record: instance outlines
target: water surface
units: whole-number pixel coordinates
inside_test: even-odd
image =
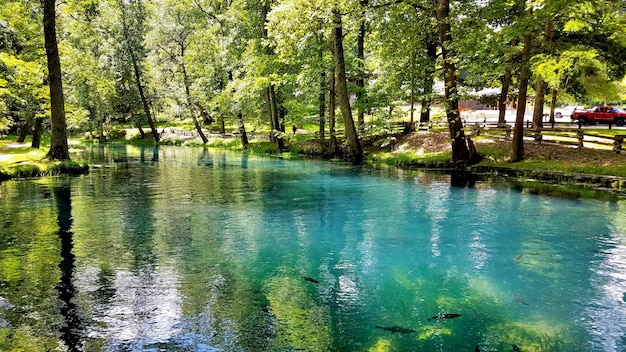
[[[98,165],[88,176],[4,182],[0,186],[0,350],[42,351],[60,349],[96,351],[474,351],[477,344],[484,351],[512,351],[514,343],[523,351],[626,351],[626,218],[624,204],[586,200],[565,200],[521,193],[511,188],[480,183],[470,188],[451,187],[449,177],[417,172],[372,170],[327,162],[277,160],[199,148],[168,147],[148,148],[122,146],[89,148],[84,154]],[[461,314],[453,319],[428,319],[440,313]]]

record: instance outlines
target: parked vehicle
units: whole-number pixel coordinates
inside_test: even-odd
[[[569,105],[562,108],[559,108],[555,109],[555,118],[563,118],[563,117],[567,118],[571,118],[572,115],[574,111],[577,111],[584,110],[586,109],[582,106]]]
[[[621,110],[621,109],[609,106],[598,106],[589,110],[581,111],[574,111],[572,115],[572,120],[576,121],[580,120],[581,123],[585,124],[589,123],[593,124],[598,123],[610,123],[615,124],[619,126],[623,125],[626,118],[626,111]]]

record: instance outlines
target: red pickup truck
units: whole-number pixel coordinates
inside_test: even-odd
[[[615,124],[619,126],[623,125],[626,119],[626,111],[614,107],[608,106],[598,106],[588,110],[577,110],[572,113],[572,120],[576,121],[581,120],[579,121],[584,124],[591,123],[589,124],[602,123],[610,123]]]

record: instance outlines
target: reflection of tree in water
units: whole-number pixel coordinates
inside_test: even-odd
[[[69,186],[62,186],[54,189],[54,193],[58,211],[57,220],[59,228],[58,234],[61,241],[61,255],[62,261],[58,264],[61,271],[61,277],[57,287],[59,299],[62,304],[60,310],[65,322],[61,328],[61,336],[69,351],[82,351],[81,337],[83,328],[81,318],[73,301],[75,297],[75,288],[72,280],[75,264],[75,257],[72,252],[73,248],[73,242],[71,229],[72,225],[71,204],[71,191]]]

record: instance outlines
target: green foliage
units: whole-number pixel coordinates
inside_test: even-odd
[[[368,156],[368,162],[375,164],[381,164],[406,168],[417,167],[444,167],[450,163],[451,157],[450,153],[440,153],[424,154],[411,152],[411,153],[392,154],[390,153],[379,153]]]
[[[390,119],[387,109],[407,102],[433,98],[433,79],[440,80],[441,63],[437,53],[428,50],[437,43],[431,3],[422,1],[381,3],[350,0],[282,0],[267,2],[244,0],[160,0],[152,2],[110,0],[94,1],[70,0],[58,4],[58,28],[68,123],[72,132],[89,132],[96,134],[127,124],[146,124],[146,114],[140,101],[132,60],[134,54],[149,106],[161,122],[170,125],[202,114],[214,119],[225,117],[230,129],[237,128],[238,114],[242,112],[245,122],[269,130],[266,88],[273,84],[288,125],[308,123],[308,117],[317,115],[320,92],[327,96],[330,69],[334,64],[331,50],[332,11],[336,8],[343,16],[347,77],[352,80],[366,71],[366,97],[353,103],[352,108],[365,111],[376,119]],[[454,42],[448,44],[453,50],[461,84],[472,89],[498,86],[506,68],[516,74],[522,36],[530,30],[538,34],[533,42],[533,73],[558,90],[562,101],[572,96],[579,100],[620,101],[626,96],[626,84],[620,84],[626,71],[626,17],[620,4],[606,0],[575,2],[560,0],[524,1],[495,0],[487,2],[460,2],[453,6],[451,26]],[[48,91],[43,82],[46,76],[41,19],[38,2],[7,0],[0,11],[0,129],[48,116]],[[366,24],[364,60],[356,57],[356,40],[361,22]],[[555,42],[549,44],[543,33],[549,20],[554,24]],[[185,86],[189,87],[190,101],[186,98]],[[182,72],[184,67],[188,76],[185,84]]]

